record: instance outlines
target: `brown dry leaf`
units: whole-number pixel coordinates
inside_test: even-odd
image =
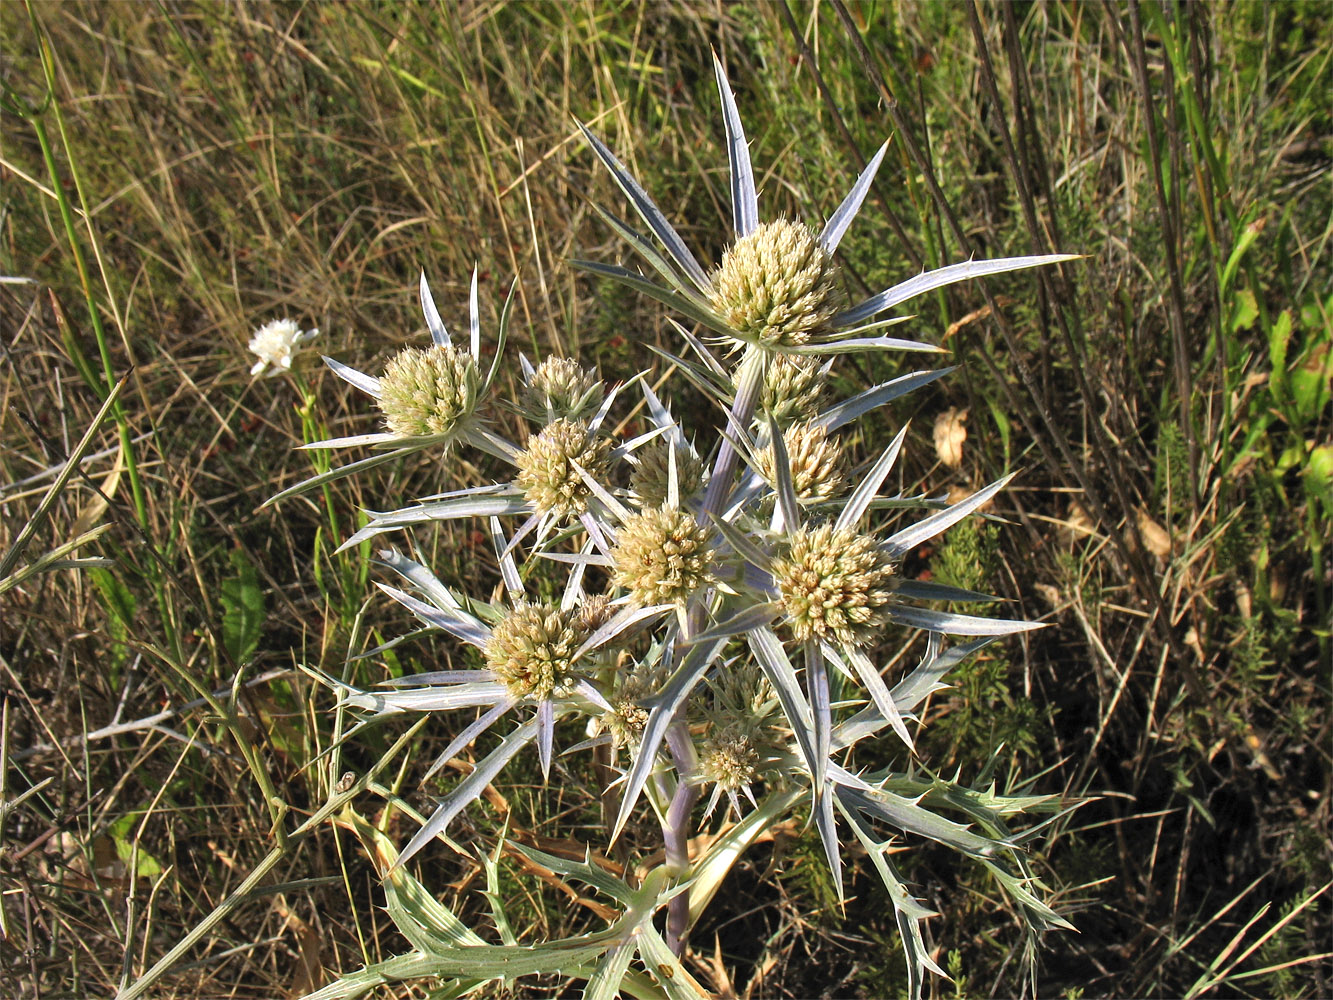
[[[987,304],[957,320],[949,325],[941,341],[946,341],[961,329],[976,322],[988,318],[992,313],[991,305]],[[1013,303],[1013,298],[1006,296],[999,296],[996,300],[996,304],[1003,308]]]
[[[1091,516],[1084,506],[1076,499],[1071,499],[1067,515],[1062,527],[1067,541],[1074,543],[1080,542],[1096,534],[1095,524]]]
[[[1058,608],[1062,601],[1060,590],[1052,585],[1041,583],[1036,583],[1035,589],[1045,602],[1053,608]]]
[[[320,936],[311,925],[290,909],[283,894],[275,896],[274,908],[284,923],[284,929],[292,929],[296,938],[297,963],[293,978],[294,982],[288,995],[295,998],[314,992],[322,986],[324,978],[321,959],[322,941]]]
[[[972,497],[976,491],[957,484],[949,486],[947,494],[947,502],[952,505],[962,502]],[[993,496],[975,509],[979,513],[992,513],[995,509],[995,497]]]
[[[987,304],[949,325],[942,340],[946,340],[955,334],[959,329],[990,316],[992,311],[991,306]]]
[[[100,494],[94,494],[92,498],[80,511],[70,532],[72,537],[76,537],[93,528],[100,520],[107,508],[107,500],[115,496],[124,465],[124,449],[117,451],[113,466],[100,485]]]
[[[712,995],[718,1000],[738,1000],[737,994],[726,967],[720,945],[720,938],[715,932],[715,946],[712,956],[692,951],[691,956],[711,981],[714,991]]]
[[[1159,558],[1165,559],[1170,556],[1172,549],[1172,540],[1169,533],[1149,516],[1146,510],[1139,508],[1137,512],[1137,525],[1144,544],[1148,551]]]
[[[969,412],[967,408],[961,410],[951,407],[937,416],[934,426],[933,438],[937,456],[942,464],[949,468],[958,468],[962,461],[962,446],[967,437],[967,432],[964,424]]]

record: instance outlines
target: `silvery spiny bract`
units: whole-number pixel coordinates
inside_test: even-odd
[[[908,299],[954,282],[1073,259],[1059,255],[962,262],[914,277],[857,303],[847,301],[835,256],[885,154],[883,146],[822,228],[784,219],[761,224],[748,148],[730,86],[714,60],[727,137],[734,240],[715,267],[705,268],[613,153],[581,124],[579,128],[652,237],[601,209],[601,217],[645,260],[661,283],[622,267],[584,261],[579,266],[646,294],[709,333],[706,339],[679,325],[683,348],[671,361],[718,409],[685,427],[642,376],[609,388],[572,359],[523,360],[521,398],[501,403],[527,424],[520,444],[493,430],[496,406],[488,400],[508,324],[508,303],[502,313],[495,362],[482,378],[476,277],[472,282],[470,352],[453,348],[423,276],[420,295],[434,346],[401,354],[378,380],[326,358],[333,371],[378,400],[390,430],[314,446],[379,445],[388,451],[284,491],[284,497],[418,448],[471,446],[508,464],[502,480],[426,497],[390,512],[373,512],[342,548],[431,522],[467,519],[484,527],[494,543],[504,597],[488,600],[442,583],[423,563],[387,548],[379,560],[401,583],[379,587],[425,625],[472,649],[476,667],[403,676],[368,691],[331,681],[367,722],[407,713],[449,713],[455,730],[431,774],[494,728],[489,750],[443,798],[391,866],[386,891],[396,893],[410,878],[400,866],[447,830],[517,753],[533,744],[545,775],[555,754],[598,752],[601,762],[626,763],[609,792],[608,843],[627,834],[646,856],[660,845],[664,860],[631,886],[596,868],[521,849],[561,875],[590,883],[617,901],[623,915],[606,932],[546,945],[549,963],[530,968],[588,980],[588,995],[611,998],[622,985],[638,996],[649,982],[630,967],[673,970],[666,996],[702,996],[679,960],[691,929],[739,857],[772,826],[794,816],[815,824],[840,894],[845,846],[854,839],[884,883],[897,914],[914,996],[934,964],[920,927],[929,912],[901,880],[891,855],[911,839],[929,837],[986,866],[1027,919],[1031,934],[1066,923],[1050,909],[1009,825],[1014,814],[1060,806],[933,775],[913,758],[910,722],[955,663],[999,636],[1035,628],[1034,623],[975,617],[931,606],[988,597],[902,576],[904,554],[977,511],[1000,491],[1006,478],[957,503],[882,493],[907,432],[853,469],[841,429],[945,372],[915,371],[838,401],[827,398],[826,374],[846,352],[939,349],[882,334],[904,318],[882,315]],[[512,953],[473,934],[466,942],[440,940],[397,969],[452,978],[456,990],[530,969]],[[868,773],[855,770],[855,747],[891,731],[901,743],[901,766]],[[882,651],[907,639],[909,629],[926,631],[925,653],[915,667],[886,678]],[[613,436],[611,413],[631,390],[641,398],[644,427],[626,440]],[[557,598],[541,599],[526,587],[536,560],[555,563],[565,578]],[[697,824],[730,822],[737,821],[700,854],[689,853]],[[586,740],[556,749],[557,722],[582,719]],[[896,523],[906,507],[930,512],[914,523]],[[665,936],[651,921],[666,906]],[[643,839],[656,817],[661,840]],[[943,635],[966,640],[946,649]]]

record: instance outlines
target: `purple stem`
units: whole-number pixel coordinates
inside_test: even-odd
[[[676,763],[678,781],[663,827],[664,844],[667,869],[673,878],[685,873],[689,865],[688,841],[690,830],[690,816],[700,794],[699,786],[688,781],[697,768],[697,757],[687,726],[677,719],[667,731],[666,740]],[[689,912],[689,895],[688,890],[674,897],[669,903],[666,930],[666,943],[675,955],[680,956],[683,952]]]
[[[670,804],[663,828],[666,863],[670,874],[678,877],[689,868],[690,815],[700,795],[700,786],[689,781],[697,769],[697,755],[687,727],[682,719],[676,719],[667,731],[666,740],[676,765],[678,783]],[[729,416],[730,428],[747,429],[759,402],[769,359],[765,350],[750,347],[740,365],[735,398]],[[709,514],[720,514],[730,496],[738,457],[733,445],[723,437],[702,506],[701,522],[707,524]],[[683,953],[689,917],[689,890],[675,896],[668,905],[666,944],[678,957]],[[702,627],[705,609],[701,598],[690,607],[682,637],[696,633]]]

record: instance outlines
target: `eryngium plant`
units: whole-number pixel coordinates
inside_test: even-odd
[[[828,399],[824,379],[842,354],[859,351],[938,349],[881,332],[903,320],[883,314],[910,298],[953,282],[1071,259],[1062,255],[965,262],[915,276],[857,304],[846,301],[835,255],[884,155],[883,147],[823,227],[783,219],[761,224],[745,138],[730,88],[716,65],[729,152],[735,240],[715,268],[703,267],[646,193],[591,131],[582,132],[656,242],[604,210],[601,215],[651,267],[663,284],[618,266],[584,262],[579,266],[650,295],[709,333],[704,340],[678,325],[684,348],[672,361],[718,407],[711,425],[684,427],[644,379],[609,388],[572,359],[525,360],[520,398],[502,403],[528,422],[526,440],[506,441],[486,423],[495,366],[482,378],[476,280],[472,283],[470,352],[454,348],[423,276],[420,294],[433,346],[404,351],[378,379],[327,359],[334,372],[377,399],[388,430],[315,446],[380,445],[386,452],[288,489],[284,497],[414,449],[472,446],[509,464],[509,477],[374,513],[343,547],[430,522],[479,519],[494,540],[505,596],[494,601],[447,585],[417,560],[385,548],[379,560],[401,582],[379,587],[423,623],[474,649],[476,667],[403,676],[368,691],[329,681],[365,722],[404,714],[443,713],[455,733],[430,774],[496,727],[500,740],[437,805],[399,854],[377,830],[356,826],[385,873],[391,913],[415,950],[335,983],[314,997],[350,996],[385,980],[435,975],[455,997],[490,981],[549,971],[586,980],[585,996],[697,997],[703,992],[680,963],[687,936],[739,857],[772,826],[794,816],[816,825],[839,894],[846,846],[857,843],[883,882],[898,918],[913,996],[935,966],[921,928],[928,911],[901,878],[891,855],[921,837],[936,841],[985,866],[1027,919],[1029,952],[1039,931],[1066,923],[1048,907],[1009,822],[1014,815],[1059,805],[933,774],[913,758],[910,723],[953,666],[997,637],[1039,626],[942,610],[934,605],[992,598],[902,576],[905,553],[979,510],[1005,485],[1006,478],[957,503],[883,493],[906,430],[870,461],[849,470],[843,435],[860,417],[945,373],[914,371],[839,401]],[[620,915],[603,933],[519,946],[494,892],[496,855],[483,858],[503,944],[489,943],[433,899],[401,866],[448,828],[515,756],[531,746],[549,776],[559,721],[582,720],[588,737],[559,753],[597,751],[620,772],[605,795],[613,804],[605,850],[636,816],[653,816],[660,827],[664,861],[634,875],[610,864],[574,863],[510,844],[550,870],[595,888]],[[923,657],[899,676],[886,677],[879,651],[908,628],[928,633]],[[627,440],[611,437],[609,416],[627,390],[641,394],[651,429]],[[901,766],[868,772],[855,768],[857,746],[881,738],[901,740]],[[524,586],[533,559],[568,567],[560,597],[543,601]],[[689,841],[701,822],[713,825],[712,845],[691,856]],[[901,512],[914,507],[930,513],[903,524]],[[666,907],[664,935],[652,918]]]

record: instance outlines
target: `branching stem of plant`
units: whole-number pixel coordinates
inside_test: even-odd
[[[676,766],[678,781],[663,828],[666,863],[675,878],[685,873],[689,866],[690,816],[700,794],[700,786],[688,780],[698,767],[697,755],[684,720],[677,718],[667,732],[666,740]],[[728,418],[731,432],[747,427],[754,415],[761,395],[769,357],[762,348],[749,347],[740,365],[734,401]],[[700,517],[706,524],[725,509],[736,470],[738,455],[730,440],[724,435],[709,481]],[[674,896],[668,906],[666,942],[676,956],[683,954],[689,921],[689,891]],[[695,600],[687,615],[687,631],[681,634],[682,640],[702,627],[706,610],[701,598]]]

